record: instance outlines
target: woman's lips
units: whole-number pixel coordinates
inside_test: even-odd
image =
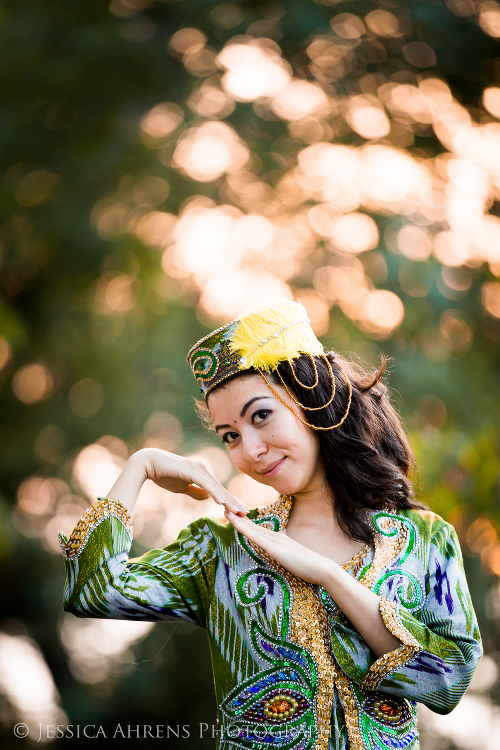
[[[282,459],[268,471],[264,472],[264,476],[268,477],[268,478],[272,477],[277,474],[286,459],[286,457]]]

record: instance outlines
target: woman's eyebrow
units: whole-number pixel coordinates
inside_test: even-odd
[[[272,397],[266,396],[256,396],[258,397],[254,397],[247,402],[242,409],[242,410],[240,414],[241,419],[245,414],[250,405],[252,404],[256,401],[260,399],[268,399]]]
[[[256,401],[262,399],[268,399],[272,397],[266,396],[256,396],[251,399],[244,405],[240,414],[240,418],[244,417],[247,410],[250,406],[252,404]],[[223,424],[219,425],[215,425],[215,430],[217,431],[222,428],[231,428],[231,425],[227,424]]]

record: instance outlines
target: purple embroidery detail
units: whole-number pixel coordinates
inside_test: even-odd
[[[259,586],[263,583],[267,585],[268,594],[272,595],[274,588],[274,581],[270,578],[260,574],[257,578],[257,583]],[[264,596],[260,602],[263,611],[267,616],[267,605],[266,596]]]
[[[416,671],[425,672],[432,674],[449,674],[453,672],[452,668],[446,665],[441,658],[426,652],[421,652],[413,658],[411,662],[406,664],[405,667]]]
[[[224,561],[224,568],[226,575],[228,587],[228,590],[230,594],[231,598],[233,598],[233,593],[230,578],[230,566],[226,563]]]
[[[269,576],[269,577],[265,575],[258,575],[257,577],[257,581],[260,585],[261,582],[266,584],[268,588],[268,592],[270,596],[274,596],[274,590],[275,582],[273,578]]]
[[[417,737],[417,732],[413,729],[402,737],[392,737],[385,734],[381,734],[380,736],[383,742],[387,747],[394,748],[405,748],[413,742]]]
[[[261,638],[260,642],[263,649],[275,656],[295,661],[302,665],[305,669],[308,667],[307,663],[301,654],[282,645],[274,645],[267,642]]]
[[[442,572],[438,559],[435,560],[436,570],[436,582],[434,589],[437,601],[441,606],[443,599],[443,586],[446,585],[446,592],[444,596],[449,615],[453,613],[453,602],[450,585],[446,571]]]

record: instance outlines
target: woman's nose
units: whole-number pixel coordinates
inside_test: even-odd
[[[267,446],[258,435],[247,434],[243,436],[243,451],[245,460],[251,463],[256,462],[267,450]]]

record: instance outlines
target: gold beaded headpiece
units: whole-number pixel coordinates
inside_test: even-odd
[[[333,401],[335,394],[335,379],[330,363],[324,353],[324,349],[312,330],[305,308],[299,303],[283,298],[269,301],[266,305],[246,309],[236,319],[217,329],[198,341],[189,351],[187,359],[205,399],[214,387],[232,375],[251,368],[258,371],[275,396],[289,408],[302,423],[316,430],[331,430],[341,425],[348,415],[352,394],[351,383],[343,372],[348,387],[348,401],[346,410],[342,418],[337,424],[325,427],[317,427],[306,422],[279,394],[264,373],[276,372],[289,396],[298,406],[307,411],[316,411],[328,407]],[[294,378],[301,387],[312,390],[319,384],[319,375],[314,357],[321,357],[326,364],[332,384],[331,398],[324,404],[317,407],[308,407],[301,404],[286,385],[277,367],[281,362],[288,361]],[[311,385],[307,385],[298,380],[292,362],[305,353],[310,358],[315,374],[315,382]]]

